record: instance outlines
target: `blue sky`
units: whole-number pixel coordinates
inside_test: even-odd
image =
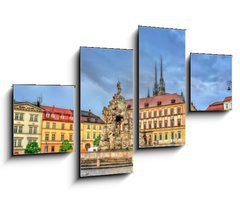
[[[151,27],[141,27],[140,25],[139,30],[139,98],[146,97],[148,88],[150,89],[150,96],[152,96],[154,81],[155,67],[155,63],[157,63],[157,74],[158,82],[159,84],[160,72],[160,60],[162,55],[163,67],[163,73],[165,84],[165,89],[167,93],[176,93],[180,94],[182,90],[185,96],[185,39],[185,30],[168,29]]]
[[[228,96],[232,96],[232,92],[227,90],[227,81],[232,81],[232,56],[228,55],[222,55],[200,54],[191,54],[191,101],[195,106],[199,110],[205,110],[211,104],[217,101],[223,101],[224,98]]]
[[[102,48],[86,48],[81,48],[80,54],[81,60],[81,101],[80,99],[81,106],[81,110],[85,110],[87,111],[90,109],[92,112],[102,118],[102,110],[104,106],[108,106],[109,102],[112,98],[114,94],[117,90],[117,83],[119,79],[122,89],[122,95],[127,99],[133,99],[133,51],[131,50],[112,49]]]
[[[17,101],[19,102],[26,101],[33,103],[33,102],[37,101],[37,97],[42,97],[43,99],[42,105],[53,106],[69,109],[73,110],[74,106],[74,86],[42,86],[34,85],[14,85],[14,91],[13,98]]]

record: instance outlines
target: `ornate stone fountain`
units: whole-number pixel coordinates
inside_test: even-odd
[[[109,103],[108,107],[104,107],[102,112],[103,116],[103,120],[105,121],[105,125],[102,131],[101,135],[101,139],[99,147],[99,151],[103,151],[124,150],[128,150],[132,148],[133,148],[133,140],[132,121],[130,113],[127,108],[127,104],[124,97],[120,94],[121,92],[121,86],[119,81],[117,84],[117,93],[115,93],[112,99]]]

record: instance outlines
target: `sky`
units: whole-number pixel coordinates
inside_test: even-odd
[[[232,96],[232,92],[227,90],[228,86],[227,85],[227,81],[232,81],[232,56],[228,55],[222,55],[200,54],[191,54],[191,95],[191,101],[198,110],[205,110],[211,104],[218,101],[223,101],[224,98],[228,96]]]
[[[133,99],[133,51],[131,50],[114,49],[100,48],[89,48],[85,47],[80,49],[80,61],[81,67],[80,71],[81,91],[81,96],[80,100],[81,110],[88,110],[102,118],[102,111],[104,106],[108,106],[109,102],[117,91],[117,82],[120,81],[122,90],[121,95],[126,99]]]
[[[53,106],[68,109],[74,109],[74,86],[51,86],[31,85],[15,85],[13,86],[14,92],[13,97],[15,101],[20,102],[25,102],[25,101],[33,103],[37,101],[37,97],[42,97],[43,99],[42,105]]]
[[[160,67],[161,57],[162,55],[163,69],[163,75],[165,83],[165,91],[168,93],[176,93],[180,94],[182,90],[185,96],[185,85],[186,87],[185,78],[185,30],[168,29],[151,27],[141,27],[140,25],[139,30],[139,98],[147,97],[148,87],[150,91],[150,96],[152,96],[154,83],[155,69],[155,62],[157,65],[157,78],[159,84],[160,72]]]

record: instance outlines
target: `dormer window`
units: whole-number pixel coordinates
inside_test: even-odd
[[[49,112],[48,114],[47,112],[46,117],[49,118],[50,116]]]
[[[55,118],[55,114],[52,114],[51,117],[54,118]]]
[[[61,115],[61,119],[64,119],[64,115]]]
[[[73,116],[70,116],[70,120],[73,120]]]
[[[159,106],[163,103],[160,101],[158,101],[157,104]]]
[[[171,99],[171,103],[175,103],[177,101],[175,99]]]
[[[147,107],[149,106],[149,103],[145,103],[144,106]]]
[[[128,105],[127,108],[130,109],[131,107],[131,105]]]

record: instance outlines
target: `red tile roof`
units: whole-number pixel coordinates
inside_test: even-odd
[[[212,111],[221,111],[222,110],[223,112],[224,108],[223,102],[216,102],[212,104],[208,106],[209,107],[205,110]]]
[[[139,109],[147,107],[144,105],[148,104],[147,108],[148,107],[155,107],[160,105],[162,106],[169,105],[175,103],[184,103],[184,102],[181,96],[175,93],[172,94],[168,94],[155,96],[150,97],[142,98],[139,99]],[[133,101],[131,98],[130,100],[126,100],[126,102],[128,105],[131,110],[133,106]]]
[[[224,102],[229,101],[233,100],[232,99],[232,96],[229,96],[225,98],[224,101]]]
[[[83,122],[96,123],[104,124],[104,121],[98,116],[94,114],[90,111],[85,111],[81,110],[80,118],[80,122]]]
[[[40,106],[43,110],[44,108],[43,119],[46,120],[60,121],[67,122],[73,122],[73,118],[74,114],[73,110],[69,109],[61,108],[53,106],[46,106],[42,105]],[[49,118],[48,116],[47,118],[47,114],[50,114]],[[52,114],[54,114],[54,118],[53,116]]]

